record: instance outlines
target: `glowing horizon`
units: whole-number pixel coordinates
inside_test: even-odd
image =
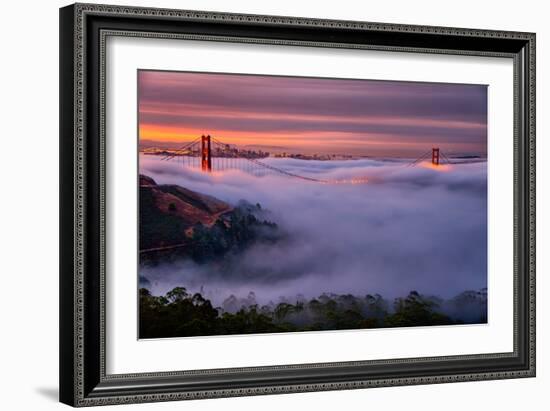
[[[141,146],[177,146],[193,140],[203,134],[209,134],[226,143],[241,146],[268,147],[267,151],[311,154],[322,153],[391,156],[411,156],[436,145],[449,153],[485,156],[487,151],[487,86],[475,85],[364,80],[330,79],[229,74],[151,71],[140,70],[138,74],[139,86],[139,137]]]

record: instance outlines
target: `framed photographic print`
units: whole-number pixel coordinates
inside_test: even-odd
[[[60,146],[61,152],[60,401],[80,406],[527,377],[535,376],[535,34],[528,33],[81,4],[60,9]]]

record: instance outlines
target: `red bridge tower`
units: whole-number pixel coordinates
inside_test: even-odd
[[[212,170],[211,147],[211,135],[201,135],[201,163],[202,171],[211,172]]]
[[[432,164],[435,165],[439,165],[440,163],[440,152],[439,148],[432,148]]]

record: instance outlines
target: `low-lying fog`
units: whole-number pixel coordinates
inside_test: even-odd
[[[176,162],[161,161],[159,156],[140,155],[140,172],[154,178],[158,184],[176,184],[201,193],[208,194],[232,204],[244,199],[272,212],[274,221],[288,234],[288,240],[272,245],[256,245],[245,251],[231,272],[218,272],[215,267],[208,265],[199,266],[188,260],[176,264],[142,268],[140,274],[149,280],[152,293],[159,296],[177,285],[194,292],[199,290],[217,306],[232,294],[245,298],[253,290],[257,303],[278,302],[282,297],[290,301],[300,294],[310,299],[324,293],[363,295],[377,293],[387,298],[406,296],[411,290],[448,299],[465,290],[477,290],[487,286],[487,162],[444,166],[436,170],[425,164],[408,168],[405,161],[360,160],[322,161],[268,158],[262,161],[294,173],[324,179],[370,178],[372,182],[365,184],[321,184],[278,175],[256,177],[237,170],[209,174],[184,168]]]

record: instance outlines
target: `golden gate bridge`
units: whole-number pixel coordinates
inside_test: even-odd
[[[262,176],[270,174],[276,174],[312,182],[326,184],[364,184],[369,181],[369,177],[357,177],[345,179],[323,179],[299,174],[274,166],[262,160],[268,156],[262,156],[262,152],[258,153],[253,151],[240,149],[235,145],[227,144],[209,135],[202,136],[174,150],[167,151],[155,147],[142,150],[146,154],[162,154],[161,161],[172,161],[181,163],[185,167],[199,169],[204,172],[209,173],[215,171],[240,170],[256,176]],[[436,147],[424,153],[413,161],[403,164],[404,167],[414,167],[426,161],[431,160],[431,165],[436,167],[445,164],[454,164],[440,149]]]

